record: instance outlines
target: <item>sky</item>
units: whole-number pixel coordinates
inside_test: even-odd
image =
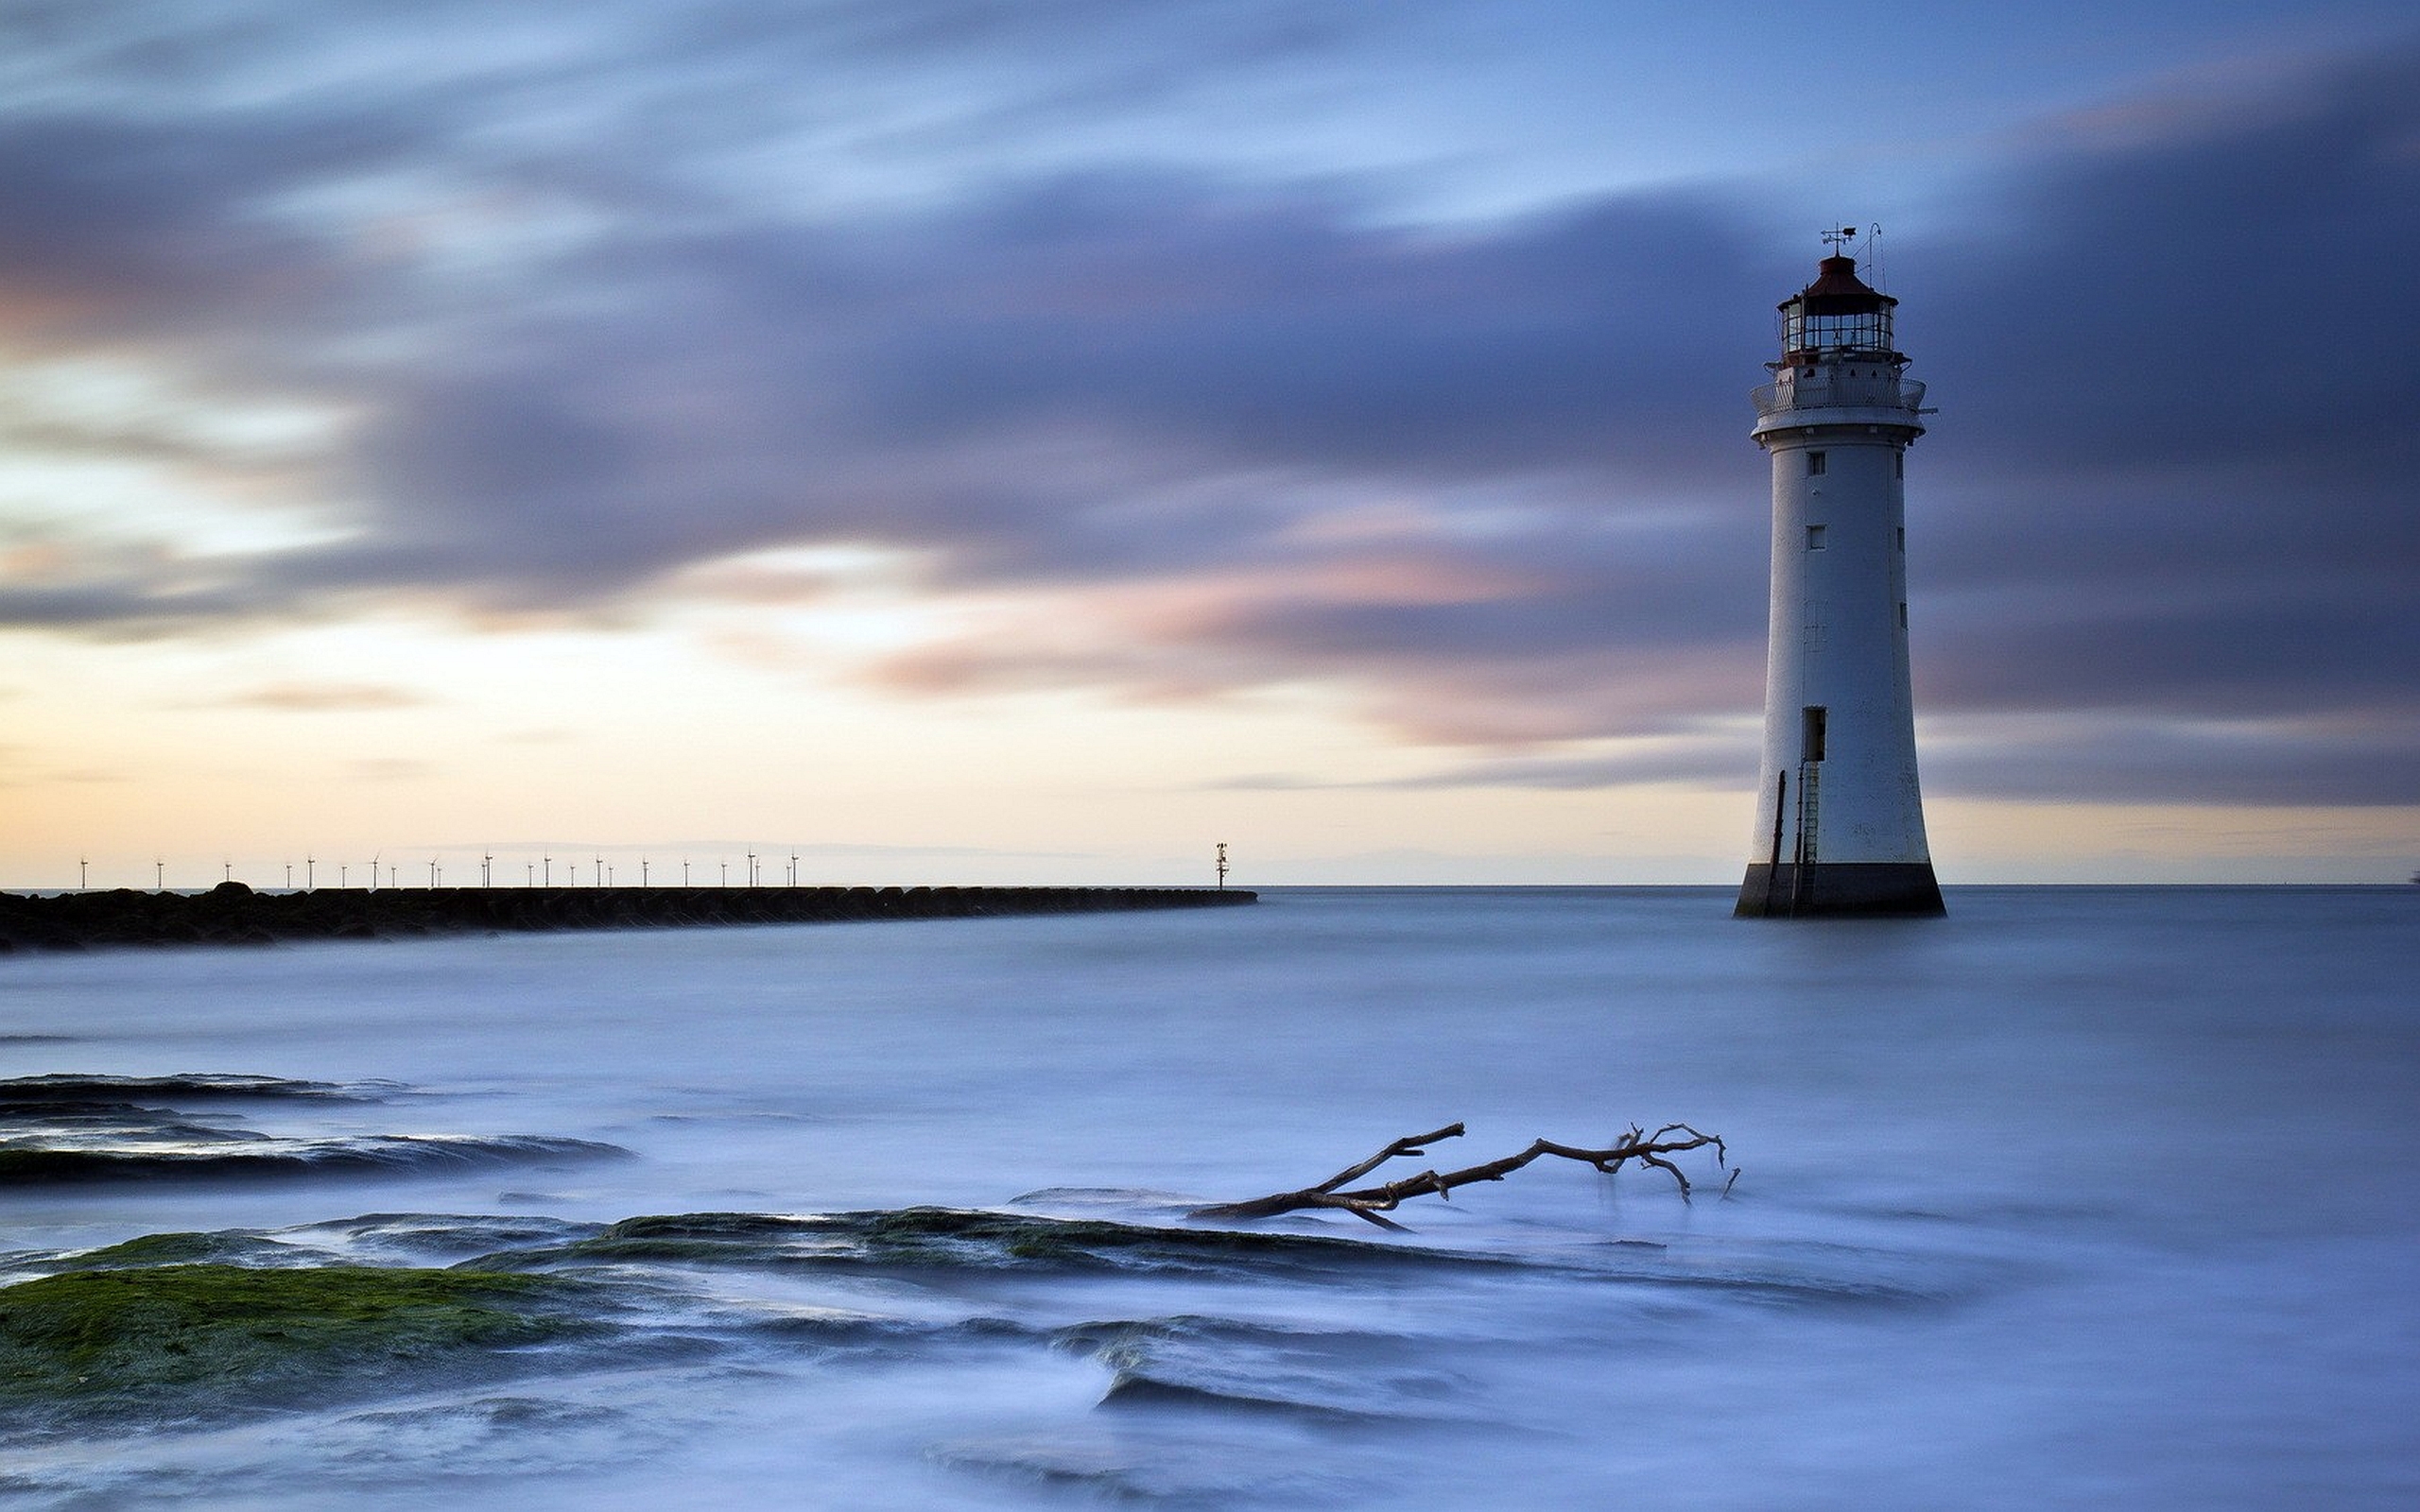
[[[1225,841],[1240,884],[1736,883],[1749,855],[1762,694],[1769,488],[1746,395],[1775,352],[1773,305],[1810,279],[1824,226],[1882,227],[1867,252],[1936,414],[1908,465],[1910,621],[1927,816],[1944,882],[2400,882],[2420,858],[2420,427],[2405,391],[2420,301],[2420,29],[2406,2],[1661,7],[1609,1],[601,0],[568,8],[448,0],[14,0],[0,28],[0,886],[396,880],[744,879],[879,884],[1199,882]]]

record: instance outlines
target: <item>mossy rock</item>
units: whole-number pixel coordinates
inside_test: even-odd
[[[314,1256],[299,1247],[240,1231],[172,1232],[147,1235],[52,1263],[52,1268],[75,1271],[192,1265],[204,1263],[256,1266],[307,1263]]]
[[[214,1263],[78,1271],[0,1288],[0,1413],[26,1423],[96,1416],[212,1417],[414,1387],[450,1377],[492,1378],[513,1366],[511,1352],[596,1334],[604,1327],[576,1313],[592,1288],[564,1279],[493,1272],[355,1266],[270,1269]]]

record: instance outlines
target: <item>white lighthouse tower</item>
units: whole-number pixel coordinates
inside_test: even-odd
[[[1767,698],[1757,814],[1751,858],[1735,913],[1739,917],[1938,915],[1945,910],[1928,854],[1921,805],[1912,719],[1905,574],[1904,467],[1908,447],[1922,434],[1924,385],[1903,379],[1908,359],[1893,347],[1893,300],[1866,285],[1845,254],[1823,258],[1816,281],[1780,305],[1782,355],[1770,384],[1754,391],[1759,419],[1752,434],[1772,460],[1772,524]]]

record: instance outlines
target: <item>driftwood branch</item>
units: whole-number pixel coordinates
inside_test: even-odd
[[[1523,1152],[1443,1174],[1433,1169],[1392,1182],[1351,1190],[1347,1186],[1395,1159],[1424,1157],[1426,1145],[1463,1135],[1464,1125],[1457,1123],[1439,1129],[1396,1140],[1374,1155],[1314,1186],[1243,1202],[1215,1205],[1193,1210],[1189,1217],[1218,1220],[1251,1220],[1310,1209],[1339,1210],[1390,1230],[1404,1231],[1404,1226],[1383,1216],[1409,1198],[1433,1194],[1445,1201],[1454,1188],[1478,1182],[1498,1180],[1545,1156],[1579,1160],[1609,1175],[1634,1160],[1669,1174],[1685,1201],[1694,1190],[1685,1171],[1666,1157],[1710,1145],[1720,1166],[1732,1172],[1722,1190],[1726,1197],[1738,1173],[1728,1165],[1727,1149],[1720,1136],[1703,1133],[1685,1124],[1668,1124],[1651,1133],[1634,1125],[1609,1147],[1586,1148],[1539,1139]]]

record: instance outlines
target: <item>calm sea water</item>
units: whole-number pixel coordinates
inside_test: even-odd
[[[53,1181],[0,1190],[0,1279],[23,1280],[76,1252],[151,1233],[209,1232],[225,1252],[302,1263],[504,1264],[596,1278],[614,1296],[606,1339],[264,1415],[0,1435],[0,1503],[38,1505],[1046,1508],[1115,1502],[1215,1507],[2406,1507],[2420,1497],[2420,889],[1956,889],[1946,921],[1736,923],[1711,889],[1283,890],[1251,910],[31,957],[0,960],[0,1076],[267,1075],[334,1088],[177,1083],[88,1095],[138,1111],[67,1120],[20,1108],[16,1144],[81,1152]],[[1254,1225],[1277,1241],[1240,1247],[1182,1217],[1186,1206],[1305,1185],[1401,1136],[1460,1119],[1470,1134],[1430,1155],[1456,1163],[1680,1119],[1724,1136],[1742,1173],[1729,1200],[1553,1161],[1405,1210],[1407,1238],[1339,1215]],[[732,1216],[618,1229],[682,1242],[598,1244],[607,1224],[704,1212]]]

